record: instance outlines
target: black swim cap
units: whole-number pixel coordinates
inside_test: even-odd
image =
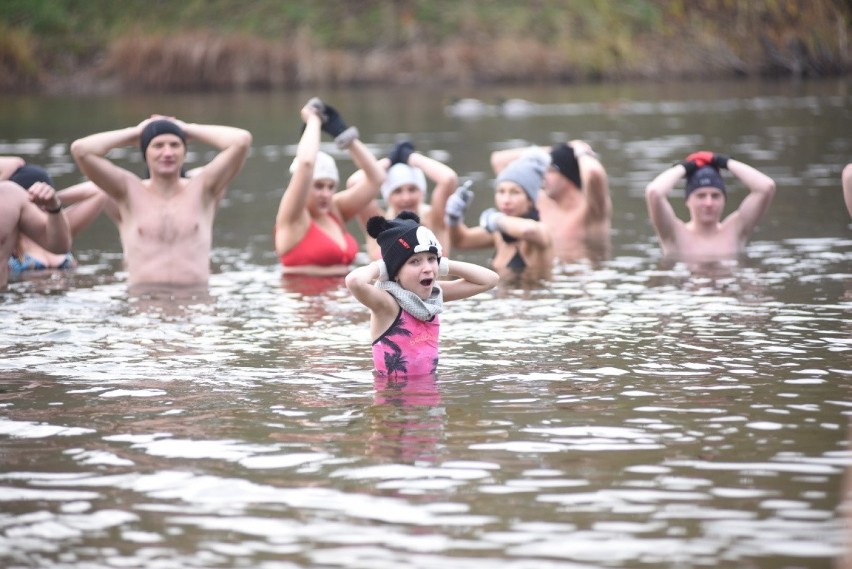
[[[46,170],[39,166],[26,164],[19,168],[10,176],[9,180],[18,184],[26,190],[30,188],[35,182],[43,182],[54,187],[54,182]]]
[[[180,126],[173,121],[165,119],[160,119],[149,122],[144,128],[140,136],[140,148],[144,159],[146,151],[152,139],[160,135],[167,134],[173,134],[179,137],[186,146],[186,135]]]
[[[582,184],[578,162],[573,148],[565,143],[562,143],[552,146],[550,154],[551,158],[551,165],[555,167],[560,173],[575,184],[577,188],[582,189]]]

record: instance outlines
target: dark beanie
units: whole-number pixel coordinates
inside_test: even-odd
[[[368,221],[366,227],[368,234],[377,240],[387,269],[389,279],[393,280],[401,268],[412,255],[422,252],[433,252],[440,258],[442,254],[442,248],[433,232],[424,226],[420,225],[420,218],[412,212],[403,211],[393,221],[380,216],[371,217]]]
[[[552,146],[550,154],[551,158],[551,165],[555,167],[560,173],[575,184],[578,188],[582,189],[582,182],[579,168],[579,164],[572,147],[564,143],[561,143],[556,145]]]
[[[10,177],[9,180],[18,184],[25,189],[29,189],[35,182],[43,182],[51,186],[54,186],[53,180],[46,170],[39,166],[26,164],[17,169]]]
[[[720,172],[714,166],[705,166],[696,170],[692,175],[687,177],[685,189],[685,198],[688,198],[690,194],[698,188],[707,187],[719,188],[726,197],[726,188]]]
[[[144,159],[147,148],[154,137],[165,134],[173,134],[179,137],[186,146],[186,135],[180,126],[173,121],[165,119],[160,119],[149,122],[144,128],[140,136],[140,148]]]

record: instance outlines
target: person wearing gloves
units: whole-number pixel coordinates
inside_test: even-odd
[[[539,220],[539,215],[535,204],[549,159],[546,153],[533,147],[502,170],[495,180],[495,208],[486,209],[480,216],[479,227],[468,227],[462,222],[473,192],[466,186],[460,187],[448,200],[446,207],[446,219],[453,247],[460,249],[473,249],[494,247],[495,251],[491,266],[502,276],[520,276],[533,279],[549,277],[553,262],[553,239],[549,231]]]
[[[418,214],[423,225],[434,231],[445,252],[449,256],[450,245],[447,228],[444,222],[444,212],[447,199],[454,191],[458,184],[458,177],[455,171],[447,165],[417,151],[411,141],[401,141],[395,145],[387,157],[379,160],[379,164],[388,172],[380,190],[386,209],[382,209],[376,200],[358,215],[364,224],[372,216],[379,215],[391,220],[404,210]],[[367,251],[372,259],[380,258],[381,253],[376,241],[368,236],[367,241]],[[430,205],[426,203],[427,188],[427,179],[434,184]],[[349,184],[363,174],[359,171],[350,178]]]
[[[371,310],[370,331],[375,372],[381,376],[415,376],[435,373],[439,357],[439,315],[442,311],[444,302],[466,298],[491,289],[497,285],[499,277],[493,271],[475,264],[449,260],[443,254],[442,248],[433,232],[421,224],[418,216],[410,212],[403,212],[392,221],[377,215],[367,221],[368,234],[377,240],[382,255],[381,259],[355,269],[346,276],[345,283],[356,299]],[[452,276],[456,279],[438,282],[438,276]]]
[[[681,260],[713,260],[737,258],[743,251],[757,224],[768,210],[775,193],[775,184],[773,180],[753,167],[727,156],[706,151],[698,151],[659,174],[646,188],[645,193],[649,215],[665,256]],[[734,212],[722,219],[727,199],[727,190],[721,174],[721,169],[727,169],[748,188],[749,193]],[[679,219],[667,198],[676,185],[685,176],[685,201],[690,217],[688,223]]]
[[[82,173],[113,200],[118,213],[113,219],[118,228],[123,250],[129,289],[135,294],[162,290],[172,292],[178,289],[189,291],[206,290],[209,281],[214,217],[228,185],[242,169],[251,146],[252,135],[244,129],[220,125],[186,123],[172,117],[154,115],[135,126],[93,134],[72,142],[71,152]],[[112,162],[107,156],[111,150],[138,143],[149,174],[146,180]],[[195,141],[218,148],[218,153],[191,178],[183,177],[188,141]]]
[[[536,204],[542,223],[547,227],[554,241],[554,250],[557,258],[564,261],[573,261],[583,258],[606,258],[610,254],[612,206],[608,183],[608,175],[598,156],[587,142],[579,139],[538,148],[550,155],[550,163],[545,172],[542,192],[537,197]],[[528,149],[522,147],[495,151],[491,155],[491,164],[496,176]]]
[[[291,178],[280,202],[275,221],[274,246],[281,263],[283,275],[296,274],[318,276],[342,276],[348,273],[360,246],[344,225],[375,198],[385,175],[370,151],[360,140],[357,128],[347,126],[337,110],[314,97],[299,111],[305,126],[296,151],[296,156],[290,168]],[[331,135],[338,149],[348,151],[355,163],[365,174],[360,180],[343,191],[337,192],[340,179],[338,169],[333,158],[320,150],[321,131]]]

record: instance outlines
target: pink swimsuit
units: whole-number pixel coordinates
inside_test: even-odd
[[[372,345],[373,360],[376,372],[386,376],[405,375],[410,376],[435,373],[439,356],[439,319],[438,314],[429,321],[422,321],[400,308],[399,314],[393,323]]]

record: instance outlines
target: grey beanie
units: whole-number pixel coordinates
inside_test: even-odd
[[[545,152],[538,149],[533,149],[526,152],[503,169],[497,177],[495,182],[495,186],[504,181],[510,181],[519,185],[527,194],[534,204],[542,184],[545,171],[550,162],[550,156]]]

